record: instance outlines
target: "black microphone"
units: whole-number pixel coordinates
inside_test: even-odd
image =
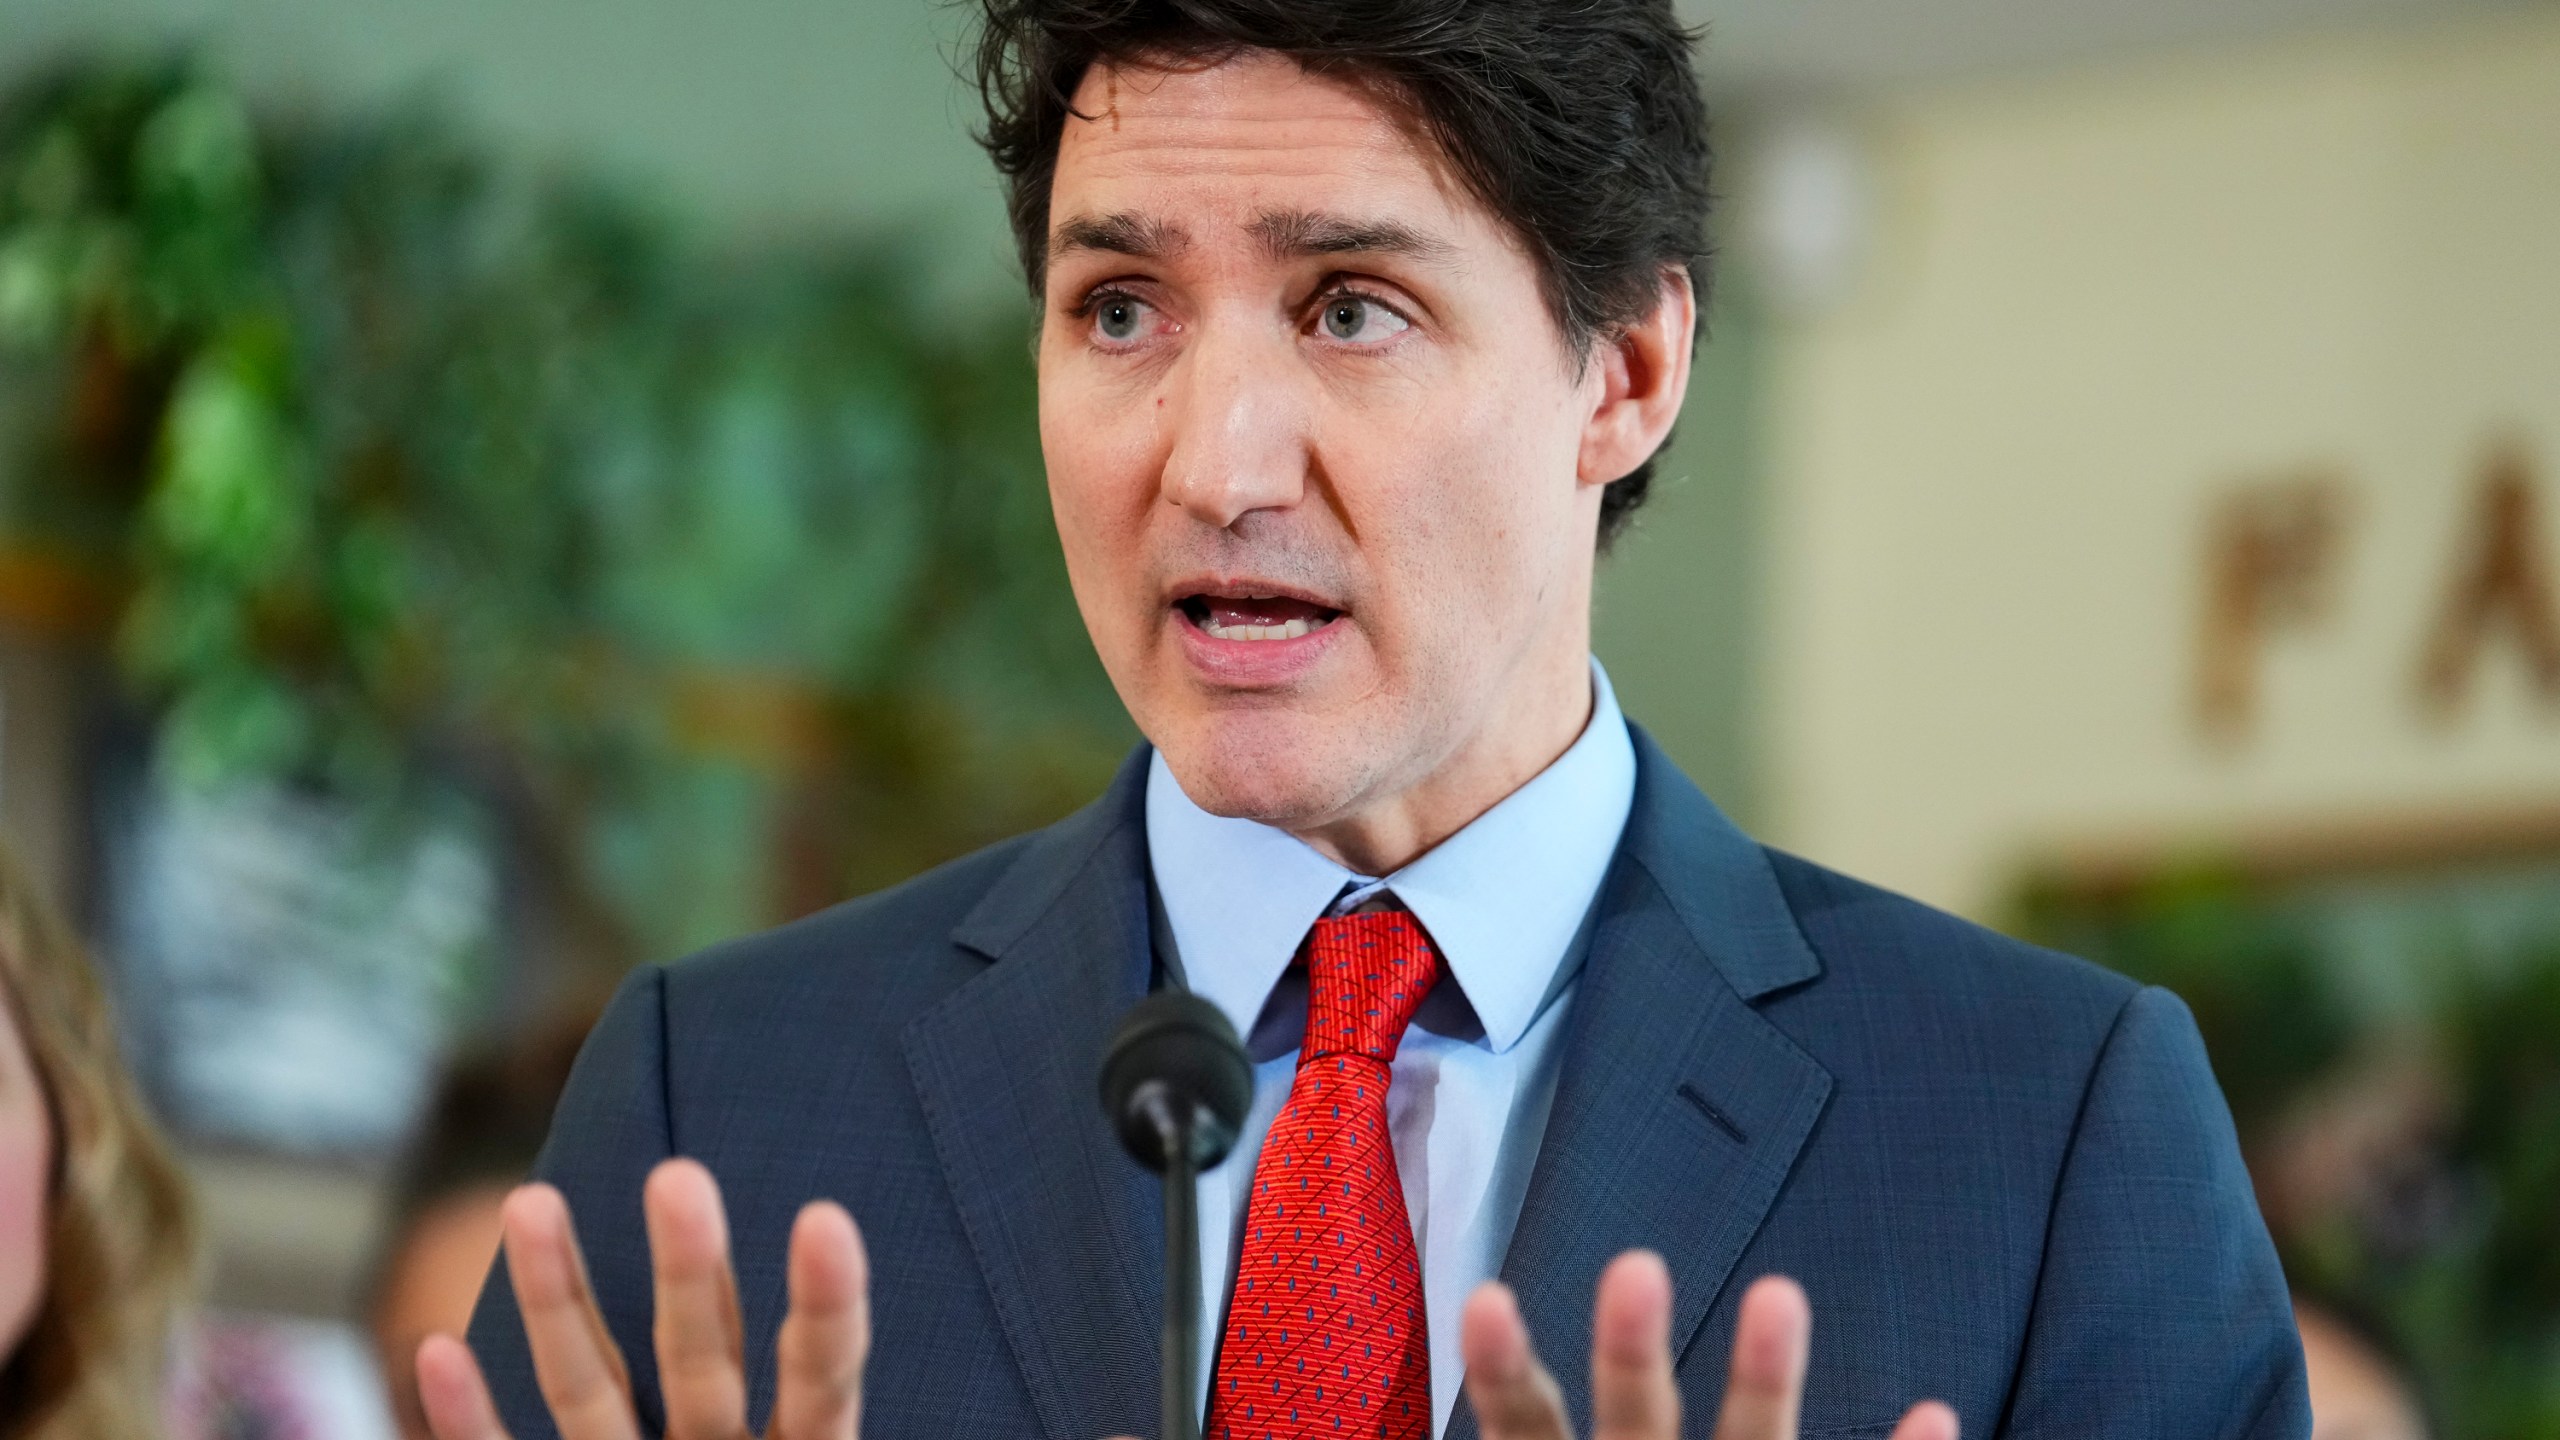
[[[1228,1156],[1252,1097],[1252,1068],[1232,1025],[1215,1005],[1187,991],[1167,990],[1150,996],[1128,1011],[1106,1049],[1099,1077],[1102,1103],[1124,1146],[1140,1164],[1163,1175],[1166,1286],[1162,1338],[1162,1440],[1198,1440],[1200,1418],[1194,1407],[1194,1364],[1201,1321],[1196,1176]]]

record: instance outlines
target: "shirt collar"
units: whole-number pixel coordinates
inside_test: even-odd
[[[1485,1031],[1485,1045],[1499,1053],[1517,1043],[1542,1008],[1615,852],[1632,805],[1636,768],[1632,741],[1604,670],[1592,661],[1593,710],[1582,736],[1547,768],[1468,825],[1383,882],[1427,929]],[[1348,887],[1368,882],[1285,832],[1257,822],[1213,815],[1190,801],[1159,754],[1151,758],[1144,806],[1151,869],[1189,988],[1221,1007],[1241,1034],[1249,1034],[1309,929]]]

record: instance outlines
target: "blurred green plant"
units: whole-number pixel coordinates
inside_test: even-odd
[[[2090,889],[2046,878],[2028,886],[2015,912],[2019,932],[2178,992],[2196,1015],[2297,1294],[2366,1330],[2407,1368],[2441,1440],[2560,1440],[2560,946],[2550,937],[2491,954],[2449,932],[2401,958],[2420,998],[2414,1012],[2378,1013],[2347,995],[2336,929],[2320,922],[2337,893],[2257,881],[2210,866],[2164,872],[2139,883]],[[2423,880],[2381,875],[2360,897],[2436,910],[2452,902]]]
[[[29,591],[89,593],[118,665],[155,721],[158,763],[194,786],[259,781],[313,786],[395,817],[461,775],[504,792],[636,956],[669,954],[873,886],[1057,814],[1091,793],[1132,737],[1082,634],[1047,514],[1024,330],[928,304],[898,243],[838,236],[723,250],[592,184],[510,176],[429,112],[335,121],[261,115],[214,75],[181,61],[58,66],[0,100],[0,573],[0,600],[48,614],[81,607]]]
[[[2044,942],[2178,994],[2192,1010],[2237,1124],[2244,1133],[2261,1132],[2303,1088],[2346,1056],[2354,1024],[2311,938],[2288,918],[2263,905],[2236,877],[2207,866],[2162,875],[2110,903],[2092,904],[2060,888],[2042,888],[2025,899],[2021,929]]]
[[[2440,1152],[2452,1205],[2445,1219],[2449,1242],[2375,1256],[2372,1247],[2337,1245],[2330,1285],[2375,1294],[2433,1379],[2449,1434],[2560,1440],[2560,949],[2542,948],[2507,965],[2457,967],[2438,1022],[2452,1101],[2442,1121]]]

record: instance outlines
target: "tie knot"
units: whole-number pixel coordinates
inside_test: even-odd
[[[1354,1054],[1389,1063],[1394,1058],[1407,1024],[1438,977],[1439,954],[1412,915],[1403,911],[1374,911],[1317,920],[1309,940],[1309,1009],[1300,1062],[1320,1054]]]

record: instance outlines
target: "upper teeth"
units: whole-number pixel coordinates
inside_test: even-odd
[[[1309,633],[1317,626],[1307,618],[1295,618],[1278,625],[1223,625],[1213,617],[1203,623],[1203,629],[1214,638],[1247,641],[1296,639]]]

